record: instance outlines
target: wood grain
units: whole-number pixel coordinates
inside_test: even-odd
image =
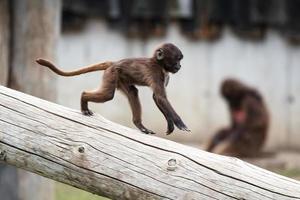
[[[98,115],[91,117],[82,116],[79,111],[71,109],[0,86],[0,159],[5,162],[52,179],[69,184],[93,193],[115,199],[300,199],[300,182],[281,176],[234,158],[216,155],[151,135],[146,135],[134,130],[109,121]]]

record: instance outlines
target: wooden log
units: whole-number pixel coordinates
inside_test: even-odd
[[[72,185],[93,193],[115,199],[235,199],[300,199],[300,183],[295,180],[278,175],[235,158],[217,155],[213,154],[151,135],[146,135],[134,130],[109,121],[99,115],[90,117],[84,116],[78,111],[71,109],[12,90],[4,87],[0,87],[0,160],[10,164],[55,180]]]

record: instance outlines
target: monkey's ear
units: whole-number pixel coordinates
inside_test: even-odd
[[[162,60],[164,57],[163,48],[162,50],[161,48],[157,50],[156,55],[157,60]]]

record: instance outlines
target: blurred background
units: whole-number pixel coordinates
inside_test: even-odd
[[[264,98],[271,116],[271,124],[264,151],[276,152],[273,158],[250,160],[256,164],[294,178],[300,177],[300,50],[300,0],[128,0],[0,0],[0,84],[76,109],[80,108],[79,100],[82,91],[94,89],[101,84],[102,71],[71,78],[59,77],[35,63],[36,58],[41,57],[52,60],[65,70],[71,70],[85,65],[107,60],[116,61],[122,58],[152,56],[154,49],[163,42],[171,42],[177,45],[183,52],[182,68],[177,74],[171,75],[167,91],[170,102],[192,132],[187,133],[176,130],[170,137],[165,135],[167,125],[163,116],[153,102],[151,89],[147,88],[140,88],[140,96],[143,109],[143,119],[145,126],[156,132],[157,136],[201,148],[218,129],[228,125],[230,121],[228,109],[219,92],[220,82],[228,77],[234,77],[259,90]],[[43,199],[100,199],[65,186],[5,165],[0,165],[0,194],[6,200],[22,199],[26,200]],[[102,104],[91,104],[90,108],[110,120],[129,127],[135,128],[131,121],[131,112],[126,98],[117,92],[113,101]]]

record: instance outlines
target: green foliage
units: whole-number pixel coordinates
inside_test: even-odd
[[[294,169],[279,170],[275,170],[275,173],[278,173],[284,176],[285,176],[298,180],[300,180],[300,169],[298,168],[292,168]]]
[[[109,199],[95,195],[79,189],[57,182],[55,186],[55,200],[109,200]]]

